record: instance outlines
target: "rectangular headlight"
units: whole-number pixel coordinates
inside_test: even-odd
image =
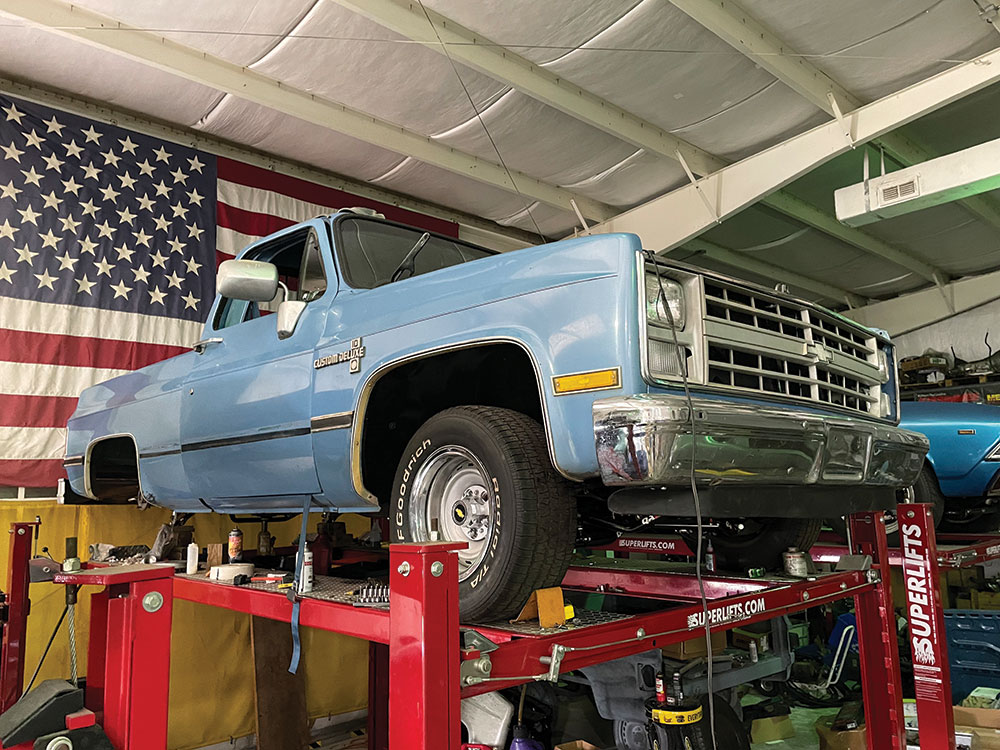
[[[679,282],[662,277],[658,278],[655,274],[647,274],[645,282],[646,306],[647,320],[683,330],[686,320],[683,288]]]

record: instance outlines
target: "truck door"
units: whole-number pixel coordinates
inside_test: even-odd
[[[193,492],[215,510],[248,512],[301,507],[301,496],[320,490],[313,458],[310,424],[313,383],[313,358],[336,287],[328,236],[319,221],[297,226],[248,250],[242,258],[275,263],[290,298],[308,302],[291,337],[278,339],[274,312],[286,293],[281,289],[271,303],[256,303],[224,298],[218,299],[205,329],[203,350],[185,383],[181,423],[183,465]]]

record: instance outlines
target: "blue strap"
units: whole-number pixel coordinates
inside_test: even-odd
[[[301,643],[299,629],[299,623],[300,601],[298,595],[300,581],[303,570],[309,512],[311,506],[312,496],[306,499],[303,508],[301,530],[292,587],[289,596],[293,602],[291,622],[293,649],[288,672],[292,674],[297,673],[301,655]]]

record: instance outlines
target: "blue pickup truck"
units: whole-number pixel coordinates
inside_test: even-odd
[[[460,562],[461,612],[467,619],[500,618],[515,613],[532,590],[560,583],[577,540],[667,523],[673,529],[692,530],[698,504],[720,563],[746,567],[774,561],[787,546],[810,547],[827,515],[893,506],[896,490],[914,482],[928,449],[925,437],[898,428],[898,393],[892,344],[883,336],[824,309],[782,293],[668,262],[643,251],[638,236],[626,234],[585,236],[503,254],[385,220],[361,210],[348,210],[295,225],[255,243],[219,267],[217,298],[193,351],[88,388],[68,426],[66,467],[73,490],[98,501],[133,500],[186,512],[264,514],[302,509],[385,514],[393,541],[454,540],[468,543]]]
[[[915,502],[933,503],[939,530],[960,532],[987,532],[996,530],[1000,516],[1000,408],[987,404],[939,402],[902,402],[902,424],[908,429],[925,434],[931,443],[924,467],[914,485]]]

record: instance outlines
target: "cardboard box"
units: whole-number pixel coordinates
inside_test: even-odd
[[[1000,730],[996,729],[956,725],[956,735],[963,734],[971,735],[972,738],[971,743],[972,750],[1000,750]]]
[[[770,642],[771,626],[769,622],[757,623],[758,627],[736,628],[731,631],[733,645],[749,650],[749,644],[754,641],[757,644],[758,654],[763,654],[769,652],[771,646]]]
[[[598,747],[586,741],[580,740],[564,743],[555,746],[554,750],[600,750]]]
[[[1000,593],[996,592],[971,590],[971,597],[972,609],[989,610],[1000,610]]]
[[[786,739],[793,737],[795,733],[789,714],[760,718],[753,721],[751,727],[751,742],[756,743],[763,743]]]
[[[974,708],[970,708],[959,706],[953,708],[954,714],[954,718],[956,725],[995,729],[1000,729],[1000,709]]]
[[[663,657],[681,660],[688,660],[708,655],[704,634],[702,630],[697,637],[682,642],[671,644],[662,648]],[[714,631],[711,637],[712,650],[713,654],[718,654],[727,647],[726,631]]]
[[[833,731],[832,724],[834,717],[821,717],[814,725],[819,739],[819,750],[867,750],[866,732],[864,727],[846,731]]]
[[[1000,697],[1000,689],[987,687],[978,687],[969,694],[960,704],[962,707],[973,708],[990,708],[995,701]]]

